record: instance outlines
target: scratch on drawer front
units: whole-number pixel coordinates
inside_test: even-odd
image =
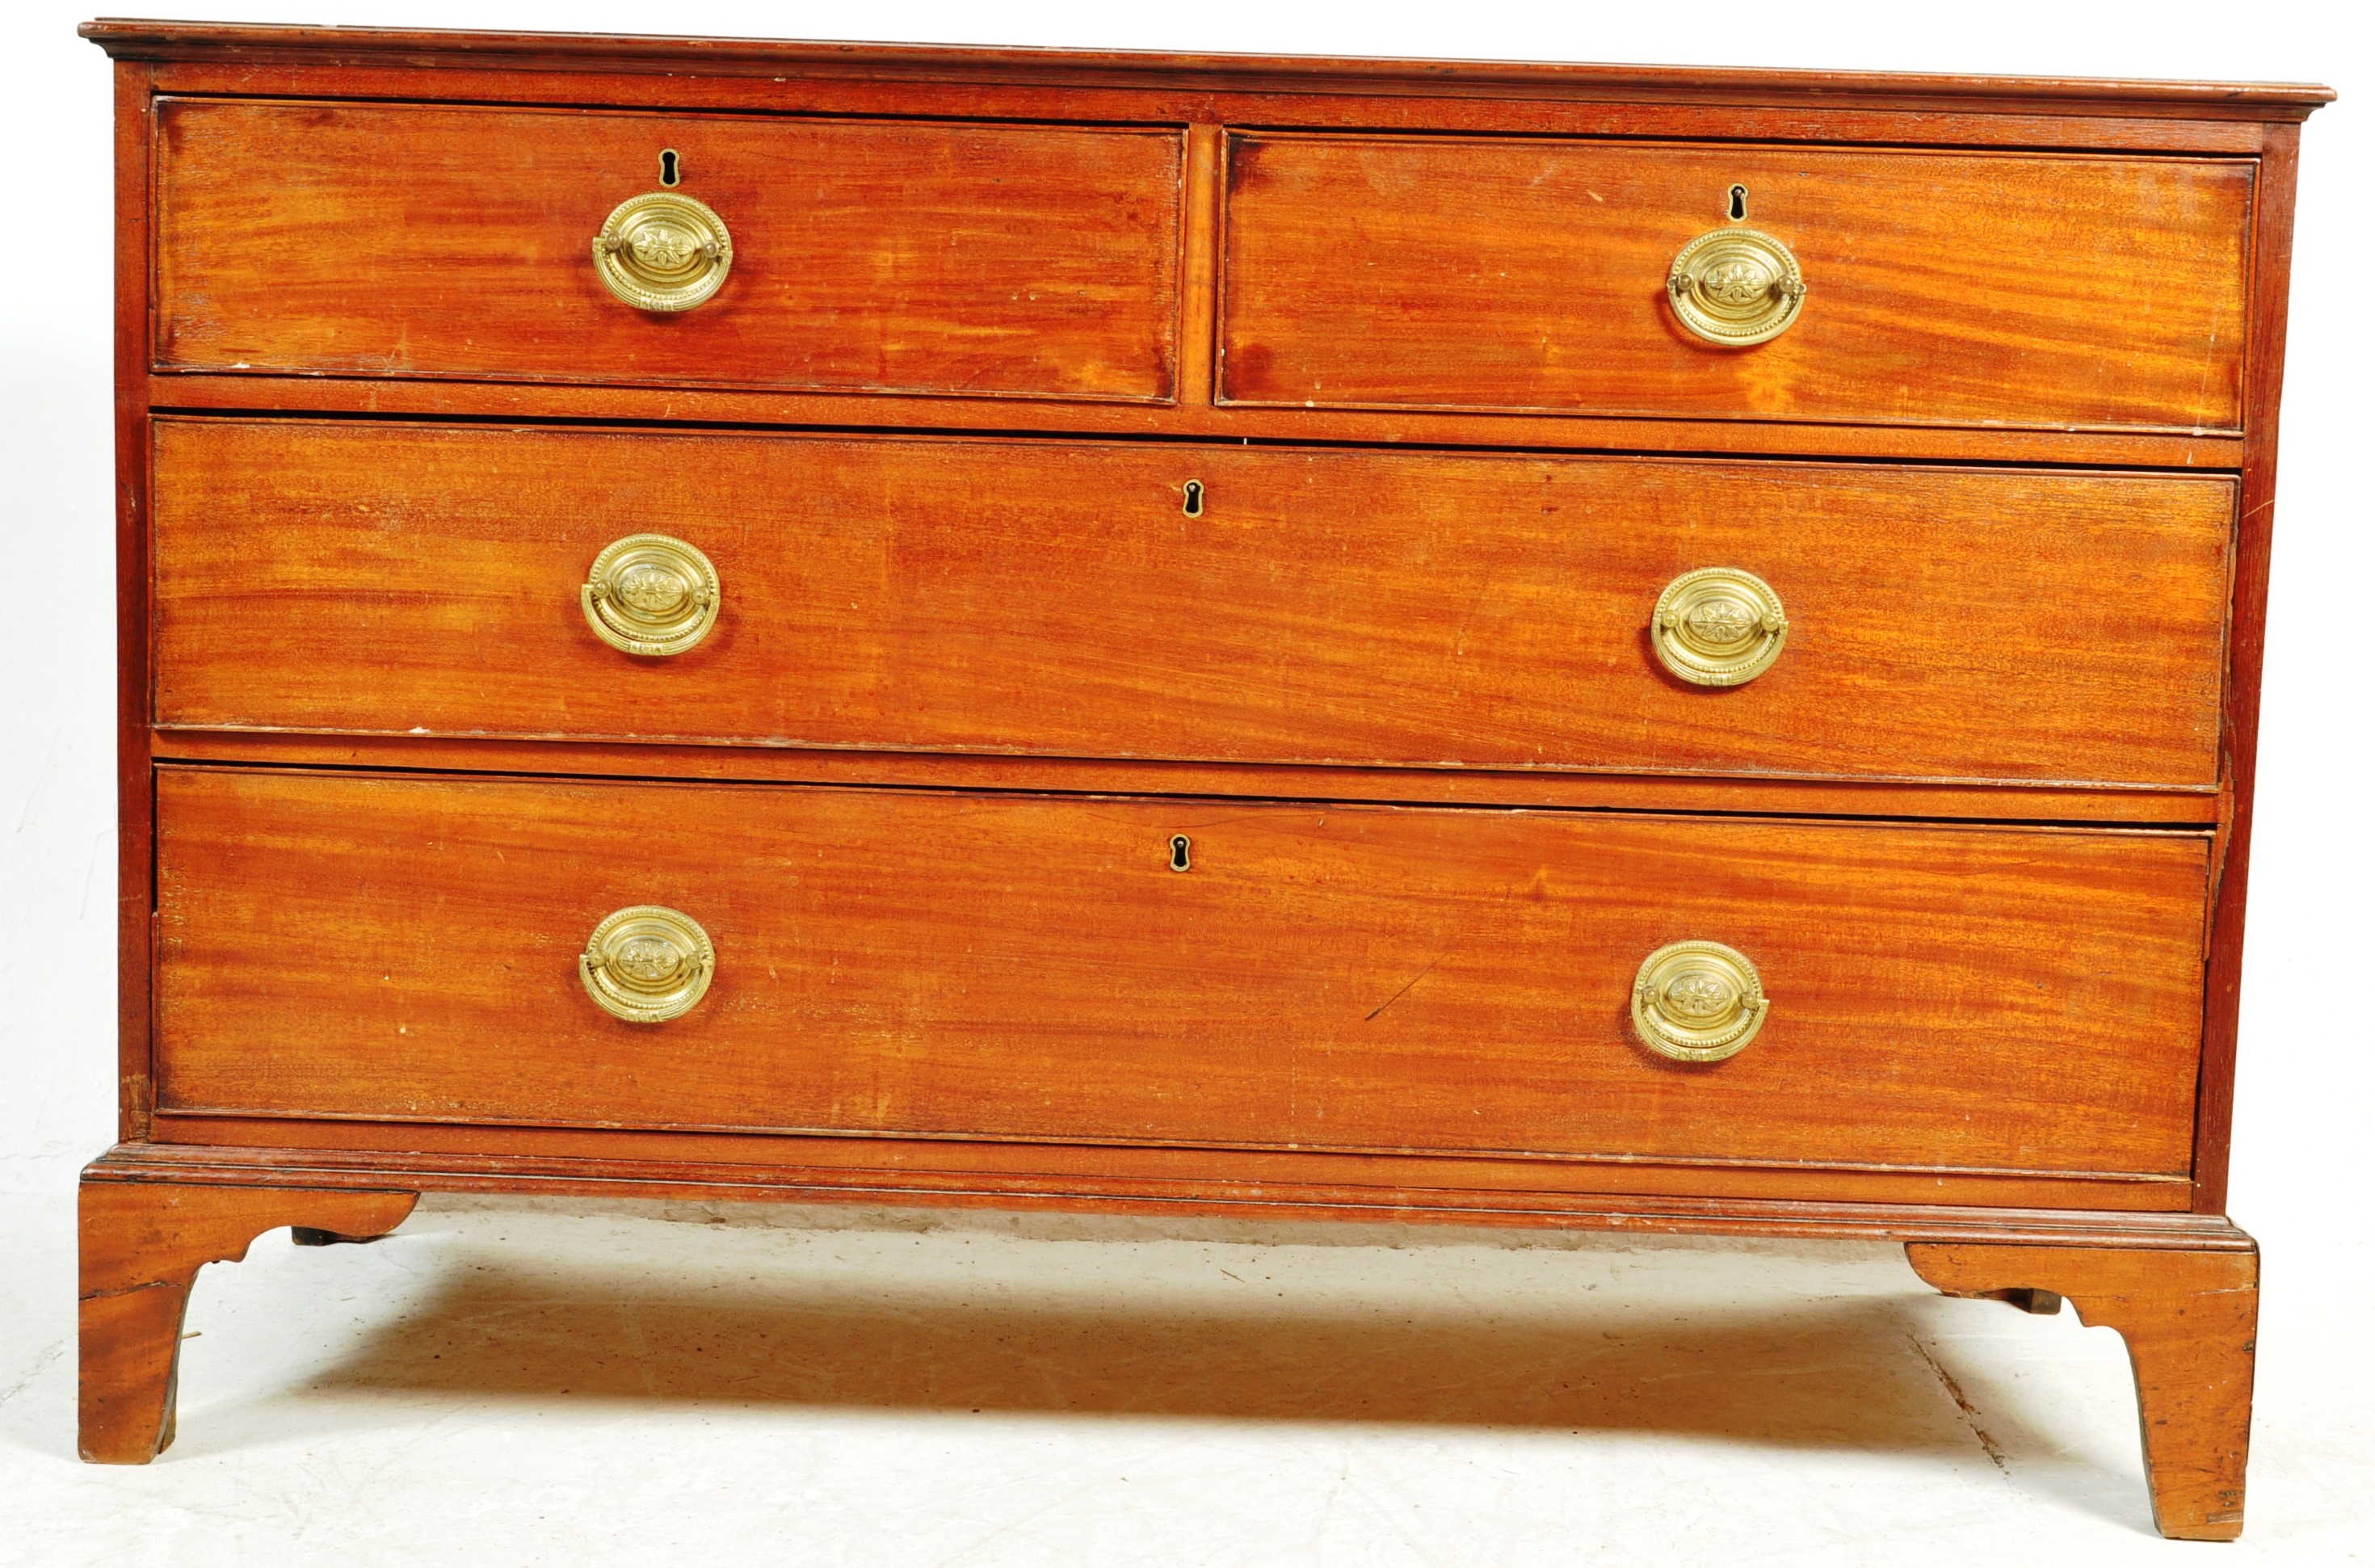
[[[1372,1021],[1403,996],[1439,964],[1444,955],[1439,952],[1430,962],[1391,996],[1365,1017],[1364,1022]]]

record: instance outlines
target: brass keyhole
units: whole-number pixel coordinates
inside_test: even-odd
[[[1173,836],[1170,841],[1170,868],[1176,872],[1186,872],[1191,868],[1189,858],[1190,840],[1186,834]]]
[[[679,184],[680,177],[680,160],[679,153],[673,149],[666,149],[659,154],[660,183],[665,187],[673,188]]]
[[[1191,479],[1185,482],[1183,489],[1183,512],[1188,518],[1198,518],[1203,514],[1205,501],[1205,487],[1201,480]]]
[[[1743,184],[1736,183],[1730,187],[1729,195],[1728,216],[1733,221],[1742,221],[1747,217],[1747,188]]]

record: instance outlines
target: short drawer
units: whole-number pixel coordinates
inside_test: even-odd
[[[371,777],[166,769],[159,789],[159,1108],[181,1112],[1345,1149],[1402,1149],[2167,1175],[2188,1170],[2202,1003],[2203,834],[1908,826],[822,789]],[[1743,954],[1765,999],[1761,1028],[1728,1059],[1686,1063],[1646,1047],[1634,1024],[1636,980],[1651,953],[1696,939]],[[582,956],[608,916],[644,905],[679,911],[711,944],[705,995],[665,1022],[626,1022],[597,1005]],[[640,954],[597,949],[650,980],[695,948],[663,935]]]
[[[1256,134],[1229,139],[1223,391],[1231,402],[1303,407],[1416,407],[1778,420],[2182,430],[2239,428],[2254,173],[2249,159]],[[1714,230],[1767,235],[1794,257],[1803,289],[1794,320],[1767,342],[1727,348],[1696,336],[1669,300],[1669,274],[1686,244]],[[1778,282],[1751,257],[1742,286]]]
[[[437,428],[166,419],[155,426],[155,709],[169,726],[752,744],[1164,759],[2097,783],[2203,788],[2216,782],[2233,481],[2215,477],[1093,443]],[[715,621],[683,652],[639,655],[606,643],[585,611],[589,573],[616,540],[653,533],[692,546],[716,575]],[[1704,685],[1668,667],[1681,632],[1652,625],[1676,580],[1702,571],[1747,572],[1776,596],[1784,630],[1748,629],[1744,650],[1779,654],[1739,685]]]
[[[703,384],[1161,401],[1173,392],[1182,134],[1169,130],[167,99],[157,115],[155,360],[163,370]],[[595,243],[620,203],[656,194],[694,198],[725,227],[726,272],[713,295],[688,309],[644,310],[603,283]],[[662,154],[674,154],[675,188],[663,186]]]

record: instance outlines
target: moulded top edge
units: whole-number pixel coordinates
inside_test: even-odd
[[[639,63],[678,70],[703,65],[880,72],[893,76],[976,75],[1022,79],[1114,77],[1148,83],[1164,78],[1235,77],[1262,90],[1329,82],[1373,90],[1423,91],[1495,87],[1548,94],[1761,97],[1862,104],[1891,99],[2051,102],[2060,112],[2111,114],[2145,106],[2297,117],[2335,99],[2334,89],[2320,85],[1489,61],[1455,61],[903,44],[866,42],[184,22],[104,18],[82,24],[78,31],[120,59],[212,59],[400,55],[405,65],[620,67]]]

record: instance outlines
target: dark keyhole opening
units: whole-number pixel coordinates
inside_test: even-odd
[[[1183,513],[1190,518],[1201,517],[1204,510],[1204,486],[1200,480],[1189,479],[1183,487]]]
[[[673,149],[662,150],[659,156],[661,184],[666,187],[675,187],[679,183],[680,176],[680,165],[679,155]]]
[[[1184,872],[1190,869],[1189,855],[1190,839],[1186,835],[1175,835],[1170,841],[1170,868],[1176,871]]]
[[[1735,184],[1731,187],[1729,194],[1729,216],[1733,221],[1745,218],[1747,210],[1746,201],[1748,193],[1744,185]]]

